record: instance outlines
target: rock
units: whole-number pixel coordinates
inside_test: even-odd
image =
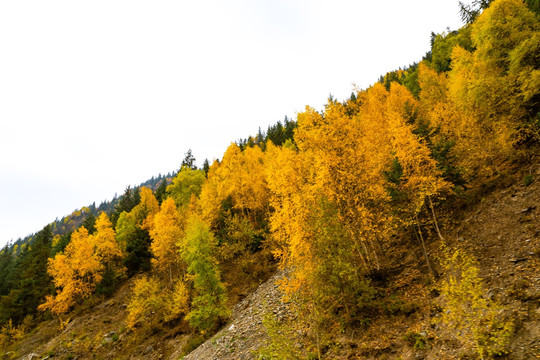
[[[152,345],[150,345],[144,350],[143,355],[147,355],[154,351],[154,347],[153,349]]]
[[[41,357],[37,354],[35,353],[31,353],[22,358],[22,360],[31,360],[38,359]]]

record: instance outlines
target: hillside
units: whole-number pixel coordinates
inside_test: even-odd
[[[533,359],[540,355],[540,181],[535,181],[527,187],[521,183],[521,173],[511,178],[512,185],[493,191],[480,202],[457,214],[457,218],[443,230],[448,242],[470,250],[478,261],[488,294],[498,299],[510,309],[515,320],[516,331],[511,341],[510,353],[503,358],[519,360]],[[402,246],[390,255],[403,260],[400,265],[388,270],[390,276],[385,280],[383,300],[392,304],[369,323],[339,337],[339,343],[328,357],[339,359],[442,359],[458,359],[460,354],[460,347],[451,331],[432,323],[439,309],[440,298],[435,290],[440,287],[440,283],[432,283],[427,275],[427,269],[417,269],[416,263],[422,255],[417,243],[414,247]],[[66,359],[69,354],[80,359],[111,358],[124,359],[178,359],[185,349],[187,339],[185,335],[163,330],[144,337],[125,330],[126,304],[132,282],[128,282],[110,299],[98,304],[86,304],[82,310],[70,316],[69,324],[60,332],[57,320],[41,324],[20,346],[18,352],[20,356],[34,353],[44,358],[47,354]],[[276,315],[280,321],[290,315],[276,282],[284,273],[278,272],[256,290],[235,305],[230,320],[211,338],[183,359],[257,359],[253,353],[266,343],[266,330],[262,323],[264,313],[268,312]],[[435,258],[440,252],[440,241],[430,243],[430,253]],[[540,176],[540,163],[535,163],[532,168],[536,176]],[[396,238],[396,244],[406,240]],[[421,340],[417,343],[414,336]]]
[[[29,357],[90,358],[153,358],[366,359],[493,359],[498,358],[525,359],[538,356],[540,147],[540,26],[538,1],[492,0],[461,8],[467,24],[458,30],[432,35],[431,49],[419,63],[388,73],[367,89],[358,89],[342,102],[330,97],[322,111],[308,106],[292,121],[279,122],[265,132],[229,145],[221,159],[197,169],[189,151],[178,172],[157,187],[128,188],[111,210],[94,215],[88,208],[72,214],[80,221],[67,220],[72,231],[59,236],[53,223],[36,234],[29,246],[0,250],[0,354],[7,358]]]
[[[519,360],[540,358],[540,181],[525,187],[520,181],[520,176],[514,176],[510,187],[499,189],[488,195],[479,203],[459,214],[454,223],[444,230],[448,243],[470,250],[479,263],[487,294],[498,299],[510,309],[515,320],[516,332],[512,339],[509,354],[503,358]],[[327,358],[344,359],[459,359],[462,349],[449,330],[438,326],[436,317],[441,299],[434,290],[441,285],[426,278],[426,269],[421,273],[415,265],[422,255],[419,246],[407,249],[403,245],[398,252],[391,255],[405,260],[400,266],[388,270],[392,275],[384,281],[385,301],[391,303],[393,307],[369,324],[339,338],[339,344]],[[265,330],[261,323],[263,313],[271,312],[281,319],[288,313],[275,284],[281,274],[272,278],[249,297],[236,306],[230,322],[223,329],[183,359],[258,359],[251,353],[265,343],[259,339]],[[440,242],[433,242],[430,247],[430,253],[435,257],[440,254]],[[540,162],[530,167],[540,177]]]

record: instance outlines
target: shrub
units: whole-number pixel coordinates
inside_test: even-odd
[[[488,358],[507,353],[506,349],[513,331],[513,324],[511,320],[505,318],[505,308],[494,300],[487,297],[476,262],[463,250],[459,249],[451,253],[447,251],[444,263],[446,275],[442,285],[442,294],[444,301],[444,310],[442,314],[443,323],[455,330],[458,338],[466,347],[473,348],[482,359]]]

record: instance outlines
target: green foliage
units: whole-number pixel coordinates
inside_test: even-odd
[[[479,271],[475,261],[464,251],[459,249],[452,252],[447,249],[444,264],[446,276],[443,281],[441,294],[444,300],[444,307],[442,315],[442,322],[451,328],[455,330],[456,336],[467,348],[473,348],[481,358],[491,357],[507,353],[507,346],[514,329],[512,320],[508,318],[505,308],[493,299],[488,298],[482,280],[479,276]]]
[[[174,178],[169,186],[167,186],[167,194],[174,199],[174,200],[178,208],[183,207],[188,205],[192,196],[198,196],[201,191],[201,188],[206,179],[205,171],[201,170],[195,170],[187,166],[183,166],[179,173]]]
[[[524,176],[523,182],[525,186],[527,186],[531,185],[534,179],[532,175],[533,174],[528,174]]]
[[[210,164],[208,159],[206,158],[203,163],[202,171],[203,170],[205,174],[205,175],[206,177],[210,168]]]
[[[220,279],[220,273],[215,260],[214,254],[217,243],[209,227],[203,221],[196,217],[192,217],[188,221],[185,240],[184,239],[185,248],[181,249],[181,253],[184,260],[187,264],[187,270],[193,281],[193,288],[194,292],[192,304],[192,309],[186,317],[191,325],[203,333],[211,331],[223,320],[228,316],[229,312],[225,304],[226,300],[226,293],[225,288]]]
[[[259,128],[258,134],[254,137],[250,137],[246,139],[241,139],[237,141],[238,147],[242,150],[249,146],[249,147],[260,146],[263,151],[266,149],[266,142],[271,141],[275,146],[280,146],[288,140],[294,141],[294,131],[297,126],[297,122],[285,116],[283,122],[279,121],[275,124],[269,126],[265,133]]]
[[[181,164],[181,168],[180,171],[185,168],[192,170],[196,170],[197,168],[196,164],[196,160],[192,153],[191,149],[188,149],[187,153],[186,153],[184,158]]]
[[[51,251],[51,257],[53,257],[57,254],[64,251],[64,250],[69,243],[73,232],[71,231],[60,236],[56,244],[53,244]]]
[[[431,62],[431,66],[438,72],[448,72],[451,68],[451,56],[453,48],[458,45],[465,49],[470,50],[472,49],[472,44],[470,36],[470,28],[464,27],[458,31],[454,31],[435,35],[432,41],[432,47],[431,51],[432,55]]]
[[[11,267],[11,273],[6,274],[7,286],[3,291],[6,292],[9,288],[9,293],[0,297],[0,324],[5,323],[11,319],[15,325],[21,324],[24,318],[29,315],[37,315],[37,307],[43,300],[46,295],[52,293],[53,289],[51,278],[47,272],[47,263],[51,251],[52,237],[51,225],[47,225],[44,229],[39,232],[34,236],[31,248],[26,247],[18,256],[13,263],[9,263],[4,266]],[[6,259],[8,255],[6,252]]]
[[[189,354],[191,352],[201,345],[201,344],[205,342],[206,338],[204,335],[200,334],[191,335],[187,342],[182,349],[182,354],[185,355]]]
[[[397,157],[394,157],[391,162],[389,166],[388,170],[384,171],[384,176],[389,185],[385,186],[388,193],[393,201],[397,201],[401,200],[401,194],[399,191],[399,185],[401,181],[403,174],[403,168]]]
[[[91,213],[89,214],[88,214],[82,223],[81,226],[83,226],[88,230],[89,234],[93,234],[96,230],[95,226],[96,220],[95,214]]]
[[[155,195],[158,202],[161,206],[161,203],[165,200],[166,196],[167,182],[167,178],[165,178],[161,180],[158,187],[155,192]]]
[[[269,339],[265,345],[259,349],[257,354],[259,359],[270,360],[297,360],[306,359],[307,356],[300,342],[298,331],[288,322],[279,322],[272,313],[266,312],[263,317],[263,325],[267,334]]]
[[[463,21],[468,24],[473,22],[485,8],[487,8],[493,0],[473,0],[470,4],[466,4],[460,1],[459,3],[460,9],[460,14]]]
[[[0,296],[8,294],[12,286],[13,269],[15,265],[15,255],[12,248],[7,245],[0,252]]]
[[[416,98],[418,98],[421,89],[420,88],[418,80],[418,65],[419,64],[415,63],[407,69],[407,71],[403,80],[402,83],[413,95]]]
[[[409,331],[404,337],[404,339],[413,349],[422,350],[426,349],[427,345],[427,339],[425,335],[426,334],[418,333],[413,331]]]
[[[111,221],[114,227],[116,227],[117,221],[123,211],[128,213],[139,203],[140,199],[140,193],[138,188],[133,190],[128,186],[115,207],[113,214],[111,216]]]
[[[151,267],[151,260],[152,256],[150,249],[151,238],[148,231],[149,230],[137,228],[127,240],[126,250],[127,254],[124,260],[124,265],[127,269],[129,277],[140,271],[148,271]]]

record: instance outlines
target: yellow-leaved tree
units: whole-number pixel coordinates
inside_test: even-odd
[[[79,301],[88,297],[95,291],[97,285],[102,281],[104,276],[110,276],[112,281],[123,273],[123,268],[120,264],[122,253],[115,238],[115,234],[111,223],[106,214],[102,213],[96,221],[96,233],[90,236],[85,228],[81,227],[72,234],[70,243],[66,247],[63,253],[57,254],[54,259],[49,259],[48,269],[57,290],[57,295],[47,297],[45,303],[39,306],[39,310],[50,310],[54,313],[59,314],[66,313]]]
[[[173,273],[178,276],[181,266],[181,260],[178,254],[178,249],[177,244],[183,236],[184,232],[184,227],[182,219],[177,210],[174,199],[169,197],[162,203],[160,211],[155,215],[152,228],[150,230],[150,235],[152,239],[151,246],[151,250],[153,255],[152,264],[157,271],[162,271],[167,273],[169,278],[169,285],[172,289],[173,283]]]
[[[56,314],[66,313],[79,301],[91,295],[94,291],[97,284],[102,278],[102,274],[103,266],[86,229],[83,226],[72,234],[70,243],[66,247],[64,252],[56,255],[54,259],[49,259],[48,272],[52,278],[57,291],[56,296],[47,296],[45,303],[39,306],[40,310],[50,310]]]
[[[209,170],[208,179],[202,189],[198,204],[202,217],[211,227],[220,244],[218,256],[231,271],[227,272],[225,276],[239,277],[244,276],[256,283],[267,273],[270,264],[270,253],[263,247],[267,226],[267,217],[269,209],[269,191],[264,174],[265,170],[265,158],[264,154],[259,146],[246,147],[243,151],[234,143],[229,146],[220,163],[215,162]],[[238,282],[227,277],[227,282]]]
[[[470,132],[470,145],[479,144],[474,149],[480,149],[482,155],[476,163],[471,162],[470,166],[475,170],[488,169],[486,175],[496,174],[500,167],[501,162],[519,155],[519,146],[538,139],[538,126],[534,118],[538,110],[538,95],[540,91],[540,65],[532,59],[534,51],[539,48],[540,26],[537,18],[521,0],[496,0],[485,10],[472,25],[471,36],[475,52],[470,52],[459,46],[454,47],[452,54],[452,69],[449,73],[449,91],[450,99],[465,121],[463,127],[464,131],[468,128]]]
[[[132,212],[137,222],[142,229],[150,229],[155,215],[156,215],[160,208],[159,204],[152,191],[152,190],[146,187],[142,187],[140,190],[140,200],[139,204],[134,207],[131,212]]]

